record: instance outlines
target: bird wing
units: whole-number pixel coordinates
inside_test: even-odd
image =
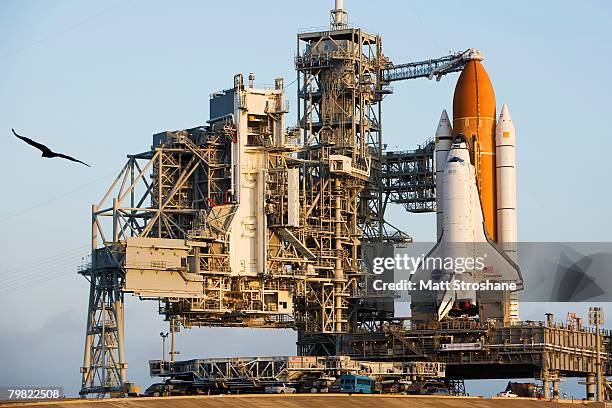
[[[90,165],[84,162],[74,158],[70,156],[59,153],[54,153],[56,152],[52,153],[57,157],[66,159],[71,161],[80,163],[87,166],[87,167],[91,167]]]
[[[40,150],[44,153],[50,154],[53,152],[48,147],[40,143],[34,141],[26,137],[22,136],[21,136],[14,131],[14,129],[11,130],[13,131],[14,135],[28,144]]]

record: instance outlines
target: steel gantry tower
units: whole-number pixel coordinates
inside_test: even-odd
[[[338,352],[336,339],[339,334],[352,332],[358,325],[357,319],[364,317],[357,309],[356,297],[361,279],[361,242],[364,237],[378,237],[383,224],[381,214],[376,205],[377,190],[372,188],[371,178],[377,177],[374,168],[380,165],[380,146],[378,112],[380,97],[379,73],[383,63],[380,37],[346,25],[344,11],[332,10],[332,16],[342,13],[343,24],[337,23],[341,18],[332,18],[331,30],[298,34],[295,64],[297,72],[299,125],[302,131],[305,191],[303,206],[311,211],[305,221],[314,247],[326,249],[327,253],[315,261],[315,266],[327,275],[330,282],[312,282],[305,298],[303,310],[298,312],[298,350],[301,354],[316,355],[332,355]]]

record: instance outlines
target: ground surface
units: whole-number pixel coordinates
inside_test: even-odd
[[[524,399],[496,399],[444,397],[366,395],[362,396],[334,395],[330,394],[322,395],[300,394],[302,395],[289,395],[209,396],[187,397],[140,398],[93,400],[71,400],[51,402],[21,403],[6,403],[0,402],[0,407],[28,407],[33,406],[37,408],[47,407],[52,408],[141,408],[231,408],[239,407],[260,408],[314,408],[323,407],[346,408],[373,408],[377,407],[390,408],[512,408],[543,408],[566,407],[571,406],[571,400],[564,403],[557,403]],[[589,404],[589,408],[603,407],[604,404]],[[579,406],[580,402],[574,401],[575,406]]]

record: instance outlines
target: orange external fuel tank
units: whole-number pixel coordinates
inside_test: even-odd
[[[476,178],[480,196],[486,230],[492,240],[497,240],[496,204],[496,168],[495,147],[496,103],[493,87],[489,77],[479,60],[470,60],[465,66],[456,84],[453,101],[453,136],[460,134],[465,135],[468,142],[472,160],[476,171]]]

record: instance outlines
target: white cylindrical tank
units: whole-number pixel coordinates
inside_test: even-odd
[[[516,263],[517,239],[516,189],[516,155],[515,148],[516,142],[515,129],[507,105],[503,105],[496,128],[496,164],[497,198],[497,222],[498,244],[507,254]]]
[[[448,116],[446,110],[443,109],[435,135],[435,154],[436,196],[437,239],[439,240],[442,234],[444,219],[444,185],[443,181],[446,162],[449,151],[452,144],[452,127]]]
[[[497,233],[499,247],[517,264],[517,224],[516,201],[516,138],[515,129],[507,106],[504,103],[496,127],[496,164],[497,198]],[[507,299],[507,311],[510,321],[520,321],[518,292],[510,292]]]

